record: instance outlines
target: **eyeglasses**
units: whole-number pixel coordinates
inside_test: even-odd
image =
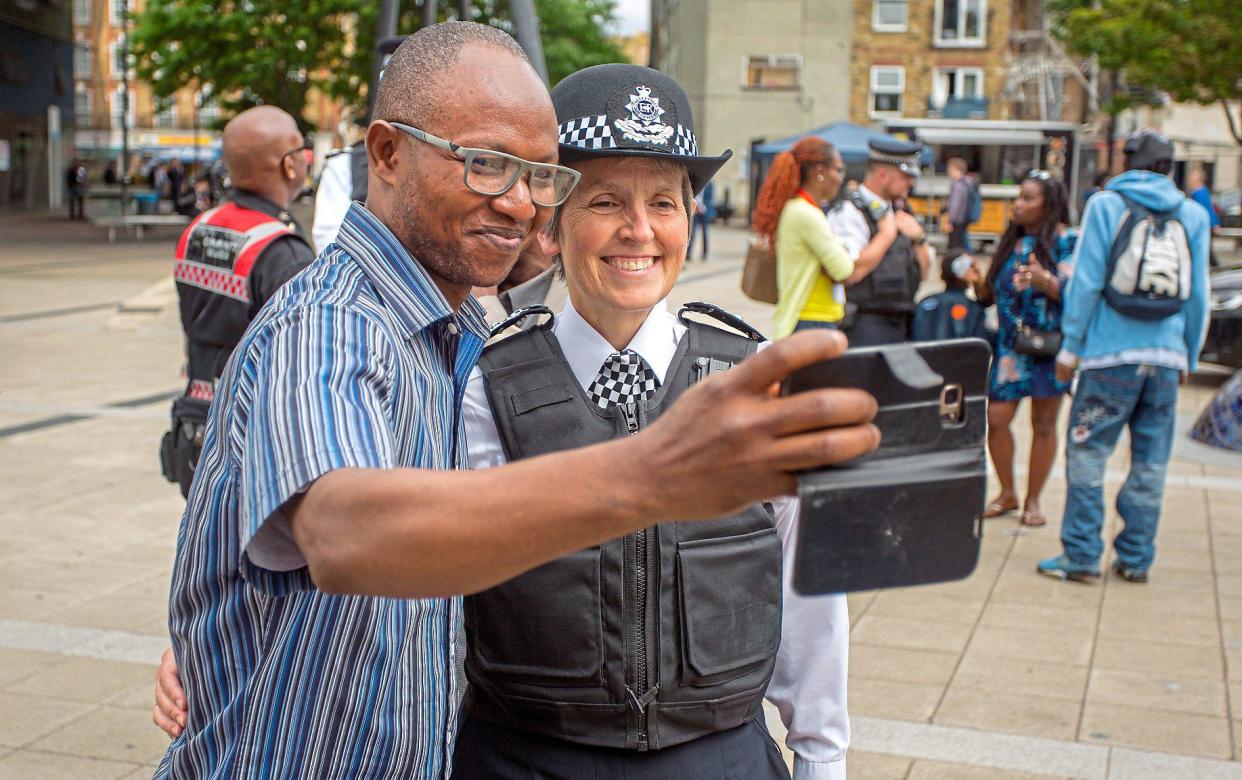
[[[279,162],[279,165],[283,165],[285,158],[292,154],[309,152],[313,152],[313,144],[310,139],[304,138],[301,146],[288,151],[281,155]],[[310,155],[304,155],[309,162]]]
[[[530,171],[529,188],[532,202],[538,206],[553,207],[561,205],[568,197],[580,178],[580,173],[572,169],[553,164],[531,162],[515,156],[487,149],[464,147],[406,124],[389,122],[394,127],[424,142],[447,151],[464,162],[463,180],[466,187],[477,194],[493,197],[507,193],[526,172]]]
[[[1042,181],[1051,181],[1054,177],[1050,172],[1039,169],[1032,169],[1027,173],[1025,178],[1030,179],[1034,179]]]

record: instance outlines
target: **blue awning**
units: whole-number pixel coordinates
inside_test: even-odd
[[[869,154],[868,142],[872,139],[885,139],[896,140],[895,136],[843,121],[837,121],[801,133],[777,140],[756,145],[752,150],[755,157],[770,157],[787,150],[801,138],[812,135],[816,135],[833,144],[846,164],[864,162]],[[933,152],[925,147],[922,153],[921,163],[929,166],[933,160]]]

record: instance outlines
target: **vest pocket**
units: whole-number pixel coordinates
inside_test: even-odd
[[[781,623],[781,544],[774,528],[769,528],[738,536],[678,542],[677,550],[679,595],[683,620],[682,652],[684,684],[703,686],[716,685],[746,674],[774,657],[779,644]]]
[[[601,548],[593,547],[558,559],[502,584],[465,599],[465,616],[468,639],[468,657],[486,675],[521,677],[550,684],[573,685],[593,682],[600,677],[603,660],[601,605]]]

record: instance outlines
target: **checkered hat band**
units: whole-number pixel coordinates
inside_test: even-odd
[[[646,399],[657,389],[659,383],[654,373],[643,358],[632,350],[628,349],[611,355],[606,359],[597,376],[587,390],[593,402],[602,409],[607,409],[615,405],[626,404]]]
[[[588,150],[613,149],[618,147],[606,114],[573,119],[562,123],[558,126],[559,143]],[[672,153],[679,156],[699,156],[697,138],[690,128],[678,124],[675,128]],[[645,148],[641,145],[627,146],[626,148]]]
[[[606,115],[577,118],[560,124],[558,128],[559,143],[589,150],[608,149],[617,147]]]
[[[918,159],[918,155],[894,155],[881,153],[872,151],[869,156],[869,159],[876,162],[898,165],[917,165]]]

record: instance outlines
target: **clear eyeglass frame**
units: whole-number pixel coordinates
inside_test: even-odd
[[[446,151],[463,161],[463,182],[468,189],[477,194],[489,197],[496,197],[508,192],[528,170],[531,174],[528,186],[532,202],[538,206],[557,207],[566,201],[582,175],[577,171],[557,164],[532,162],[509,154],[489,149],[465,147],[404,123],[388,122],[392,126],[419,140]]]

